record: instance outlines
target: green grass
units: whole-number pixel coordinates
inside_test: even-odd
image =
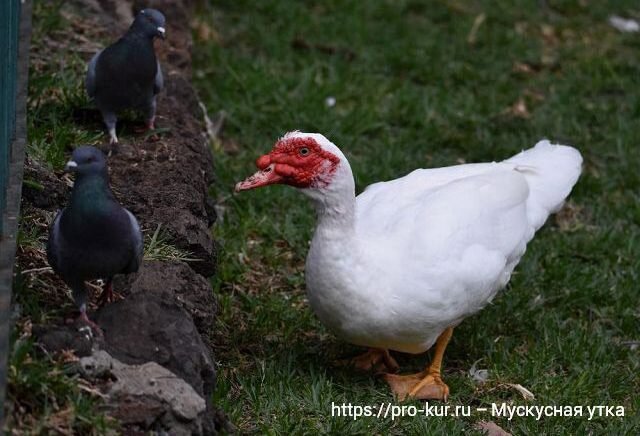
[[[200,92],[210,110],[224,109],[228,114],[225,136],[234,140],[216,144],[217,182],[213,193],[225,213],[215,232],[223,250],[215,286],[220,305],[217,359],[221,367],[216,398],[242,431],[275,434],[304,433],[452,433],[469,431],[477,420],[492,420],[513,434],[635,434],[640,428],[640,351],[624,343],[639,340],[640,323],[637,284],[640,267],[640,149],[636,140],[640,124],[638,35],[617,33],[606,21],[610,13],[640,17],[637,2],[549,2],[554,9],[545,12],[536,1],[305,1],[256,2],[223,0],[206,10],[195,35],[210,35],[197,41],[195,75]],[[531,243],[508,288],[490,306],[458,327],[445,356],[444,376],[452,391],[450,405],[490,406],[492,402],[541,405],[624,405],[625,418],[515,418],[511,421],[477,412],[468,418],[402,418],[398,420],[331,418],[331,402],[373,405],[393,400],[382,380],[335,366],[332,361],[361,351],[329,335],[309,309],[304,292],[304,260],[314,223],[313,209],[301,195],[288,187],[272,187],[238,195],[231,194],[234,183],[256,170],[252,163],[286,130],[320,131],[342,148],[352,164],[359,191],[372,182],[399,177],[415,168],[504,159],[544,137],[579,147],[585,158],[584,172],[571,197],[571,210],[559,220],[552,218]],[[476,386],[467,373],[476,360],[490,372],[487,383]],[[399,356],[403,372],[421,369],[428,357]],[[527,402],[506,383],[521,384],[536,394],[535,400]],[[486,14],[472,45],[467,41],[475,19]],[[521,99],[527,112],[510,110]],[[337,98],[334,108],[324,105],[328,96]]]
[[[7,403],[11,414],[8,426],[20,434],[49,434],[53,432],[65,434],[79,434],[96,435],[115,434],[117,424],[114,420],[99,412],[100,400],[98,396],[87,392],[88,383],[81,383],[69,368],[62,360],[53,358],[43,353],[30,338],[14,338],[11,355],[9,357],[8,392]]]
[[[63,168],[70,150],[81,144],[98,144],[103,138],[103,133],[97,123],[92,130],[76,122],[74,118],[91,107],[84,88],[84,76],[86,69],[86,64],[77,49],[79,45],[65,43],[65,34],[71,25],[71,20],[60,13],[61,1],[54,2],[40,2],[34,5],[33,18],[34,22],[28,96],[28,127],[29,141],[27,149],[28,155],[58,170]],[[52,54],[52,44],[55,50]]]

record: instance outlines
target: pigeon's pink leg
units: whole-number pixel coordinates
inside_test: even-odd
[[[137,133],[142,133],[149,132],[155,130],[155,115],[148,120],[147,121],[144,127],[140,127],[133,129]],[[149,142],[154,142],[159,141],[160,137],[156,134],[153,134],[147,138]]]
[[[87,325],[95,332],[97,336],[102,337],[103,333],[100,327],[94,322],[89,319],[86,313],[86,309],[81,308],[80,313],[80,314],[77,319],[77,321],[79,321]]]
[[[112,286],[112,281],[110,278],[105,284],[102,292],[99,299],[99,306],[101,307],[108,303],[114,301],[113,291]]]
[[[144,127],[135,127],[134,130],[137,133],[143,133],[155,129],[155,116],[154,116],[149,119],[145,123]]]

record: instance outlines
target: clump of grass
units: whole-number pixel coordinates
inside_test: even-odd
[[[86,124],[77,123],[78,119],[91,115],[89,100],[84,89],[84,75],[86,71],[86,62],[77,47],[77,42],[70,43],[64,31],[74,24],[72,15],[60,13],[64,2],[37,2],[33,12],[34,30],[32,38],[28,100],[28,123],[29,143],[26,150],[30,157],[46,164],[55,169],[61,169],[66,161],[66,156],[71,146],[82,144],[97,144],[103,138],[98,118],[94,129],[87,129]]]
[[[170,238],[161,230],[161,225],[159,224],[153,234],[150,236],[145,237],[144,259],[149,261],[156,260],[158,261],[163,260],[190,262],[198,261],[191,252],[179,248],[169,242]]]
[[[69,371],[68,366],[64,361],[55,359],[39,349],[27,334],[13,341],[12,351],[9,357],[8,376],[8,403],[7,429],[13,434],[80,434],[95,435],[116,434],[117,422],[98,410],[100,399],[82,389],[83,384]]]

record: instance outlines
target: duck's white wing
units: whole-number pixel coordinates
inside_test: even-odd
[[[357,198],[357,228],[359,236],[373,241],[386,252],[402,257],[405,265],[414,264],[433,265],[441,261],[452,261],[463,257],[470,247],[476,246],[503,254],[505,261],[522,254],[526,242],[532,237],[535,230],[528,219],[526,206],[529,195],[529,187],[524,176],[520,173],[505,166],[489,164],[483,167],[474,166],[466,176],[460,176],[466,168],[454,167],[449,181],[445,181],[445,174],[437,170],[424,170],[420,173],[413,173],[400,183],[392,182],[386,186],[377,186],[375,195],[370,195],[368,190]],[[421,183],[410,184],[411,179],[417,181],[419,175]]]
[[[418,170],[401,179],[374,185],[357,198],[357,233],[369,250],[368,256],[388,274],[396,276],[389,279],[388,293],[397,293],[397,300],[420,301],[420,295],[430,294],[429,302],[438,301],[442,312],[437,315],[443,319],[462,318],[484,306],[509,279],[511,273],[525,251],[526,245],[551,212],[561,205],[579,176],[581,160],[579,153],[570,147],[551,146],[547,143],[529,150],[507,161],[500,163],[466,165],[430,170]],[[420,303],[415,303],[416,316],[420,315]]]
[[[403,235],[422,240],[418,236],[435,228],[438,234],[453,234],[465,229],[470,231],[476,229],[482,234],[492,235],[490,222],[483,221],[484,228],[479,222],[480,218],[498,221],[512,207],[520,208],[524,206],[526,213],[525,223],[530,227],[529,238],[545,221],[550,213],[555,212],[561,206],[579,177],[582,159],[578,151],[570,147],[550,144],[546,141],[541,141],[536,146],[500,163],[469,164],[435,169],[419,169],[402,178],[374,184],[357,197],[356,218],[359,232],[366,237],[393,235],[393,239],[403,239]]]

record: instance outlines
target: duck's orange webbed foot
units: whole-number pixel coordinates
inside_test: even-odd
[[[384,374],[385,380],[389,385],[397,399],[401,401],[408,399],[434,400],[447,401],[449,394],[449,387],[441,380],[441,368],[444,352],[453,332],[453,328],[447,328],[438,338],[435,347],[433,359],[429,367],[420,373],[405,376],[390,374]]]
[[[424,371],[420,373],[404,376],[392,374],[385,374],[384,378],[391,388],[398,401],[403,401],[407,399],[434,400],[447,401],[449,394],[449,387],[443,382],[439,373],[430,373]]]
[[[341,365],[354,367],[354,368],[365,371],[388,372],[397,372],[399,366],[395,360],[386,349],[376,349],[372,348],[363,354],[350,359],[342,360],[338,362]]]

